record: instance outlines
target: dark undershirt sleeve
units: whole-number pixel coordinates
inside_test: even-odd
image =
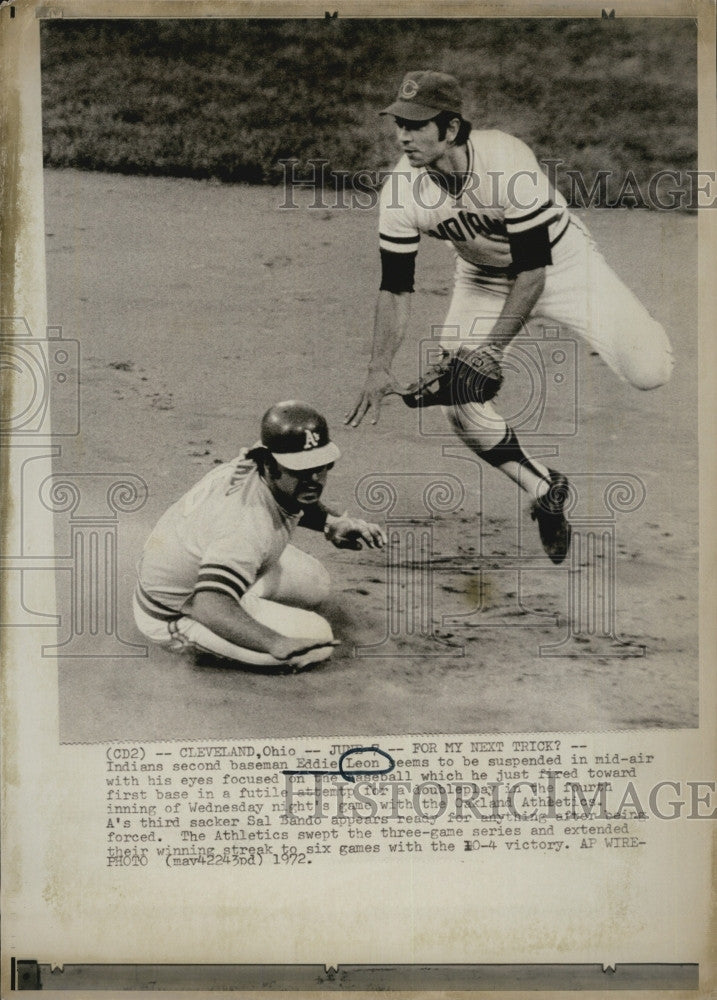
[[[548,225],[541,225],[508,237],[513,262],[511,271],[518,273],[543,267],[553,264],[548,229]]]
[[[394,293],[413,292],[414,287],[416,252],[410,253],[396,253],[381,249],[381,282],[380,289]]]
[[[318,502],[304,508],[301,518],[298,523],[298,527],[303,527],[313,531],[322,532],[325,528],[327,516],[330,511],[322,504]]]

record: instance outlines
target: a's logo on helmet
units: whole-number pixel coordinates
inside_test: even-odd
[[[407,99],[411,99],[415,97],[419,90],[419,85],[415,80],[409,79],[403,83],[401,88],[400,97]]]
[[[304,450],[309,450],[318,447],[320,443],[319,436],[313,431],[307,428],[305,431],[305,441]]]

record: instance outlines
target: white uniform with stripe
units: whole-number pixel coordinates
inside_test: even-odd
[[[135,621],[145,637],[177,651],[190,646],[255,665],[277,665],[272,655],[241,648],[218,636],[183,612],[188,600],[197,592],[208,591],[223,594],[242,604],[245,610],[261,623],[287,636],[332,640],[330,625],[320,616],[297,605],[309,607],[326,598],[329,588],[328,573],[318,561],[289,543],[302,514],[288,514],[277,503],[252,461],[245,458],[245,450],[235,461],[217,466],[163,514],[147,541],[138,566],[138,583],[134,600]]]
[[[654,388],[669,380],[673,358],[665,331],[614,273],[594,245],[584,225],[571,215],[561,194],[553,189],[529,147],[517,138],[496,130],[473,131],[467,143],[468,167],[462,190],[453,197],[423,168],[413,167],[404,155],[382,188],[380,204],[380,248],[396,253],[415,253],[422,234],[450,242],[456,254],[454,291],[440,340],[447,349],[456,350],[456,339],[487,340],[514,280],[509,238],[547,223],[553,264],[546,267],[546,286],[530,317],[531,321],[567,328],[581,336],[621,378],[642,389]]]

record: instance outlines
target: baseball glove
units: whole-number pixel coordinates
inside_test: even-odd
[[[413,408],[437,405],[456,405],[473,402],[484,403],[494,398],[502,386],[504,378],[502,368],[503,351],[498,347],[490,345],[482,345],[475,347],[463,344],[454,355],[447,354],[441,361],[429,368],[421,378],[400,393],[406,405]]]

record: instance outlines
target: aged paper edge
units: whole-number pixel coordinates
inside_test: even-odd
[[[699,220],[700,258],[700,284],[699,297],[701,368],[700,445],[702,586],[701,591],[701,703],[702,727],[709,723],[714,699],[714,681],[711,675],[715,657],[714,631],[706,628],[714,612],[713,592],[715,540],[708,523],[714,515],[709,500],[715,481],[712,429],[715,425],[715,405],[709,391],[716,359],[714,339],[706,335],[714,326],[715,298],[711,277],[717,272],[716,224],[711,212],[701,212]],[[713,36],[714,32],[714,4],[672,3],[662,0],[658,3],[635,2],[621,6],[617,16],[698,17],[700,25],[700,121],[699,125],[700,169],[713,170],[715,141]],[[404,17],[529,16],[552,17],[592,17],[600,15],[582,5],[558,4],[487,4],[476,10],[473,4],[436,3],[429,6],[419,3],[396,6],[355,3],[340,7],[340,16],[363,17],[400,16]],[[323,17],[312,4],[295,4],[225,3],[190,0],[157,0],[123,4],[121,17]],[[66,2],[49,2],[34,9],[27,3],[15,4],[18,14],[34,13],[37,18],[119,17],[116,4],[91,0],[70,0]],[[16,774],[21,762],[14,756],[19,723],[12,715],[14,705],[10,699],[3,711],[5,750],[3,761],[3,778]],[[34,274],[32,297],[37,325],[42,329],[45,312],[44,295],[37,290],[44,282],[44,272]],[[3,296],[3,315],[18,315],[12,283]],[[708,764],[714,761],[714,734],[702,732],[704,759]],[[16,232],[4,227],[3,245],[4,263]],[[19,218],[19,229],[27,225],[27,218]],[[584,997],[599,995],[585,992]],[[501,991],[500,996],[513,995]],[[7,9],[0,16],[8,17]],[[660,995],[679,995],[671,992]]]

